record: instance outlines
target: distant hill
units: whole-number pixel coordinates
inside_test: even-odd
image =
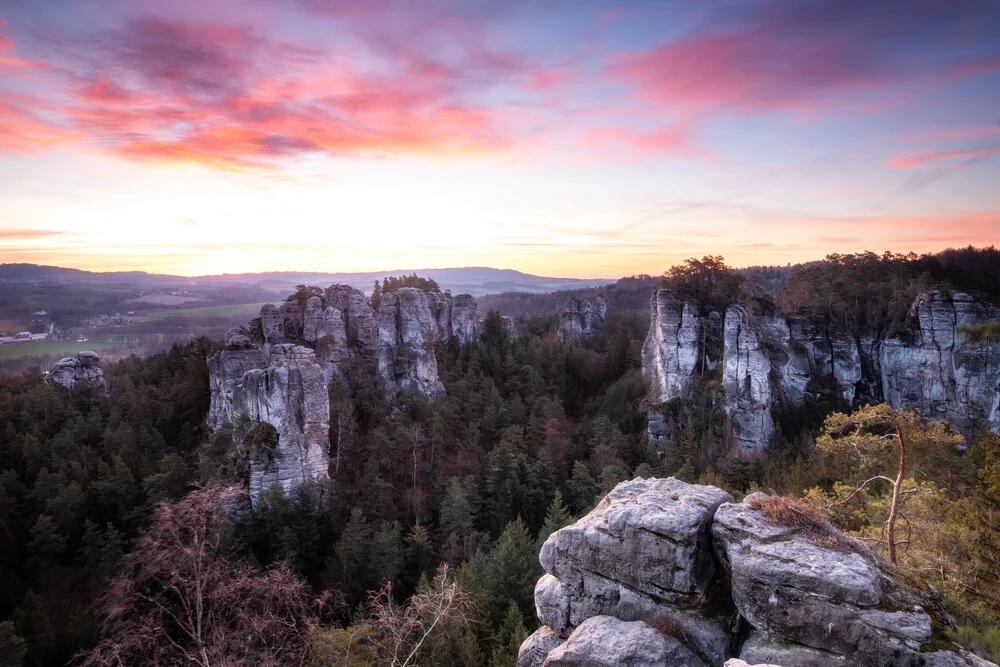
[[[301,284],[327,285],[335,283],[345,283],[367,292],[371,291],[374,282],[388,276],[400,276],[415,273],[421,276],[434,279],[442,289],[450,289],[454,294],[467,293],[479,296],[504,292],[540,293],[596,287],[612,283],[613,279],[581,279],[537,276],[514,270],[477,267],[381,271],[346,273],[298,272],[274,272],[212,275],[187,277],[139,272],[94,272],[68,268],[27,264],[0,264],[0,282],[76,284],[129,284],[142,288],[176,286],[192,286],[203,287],[233,285],[253,285],[282,293],[293,291],[295,286]]]

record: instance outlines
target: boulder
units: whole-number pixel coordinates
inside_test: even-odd
[[[619,667],[625,665],[632,667],[706,667],[706,663],[701,660],[677,638],[660,632],[641,621],[626,622],[612,616],[596,616],[588,619],[575,630],[566,641],[551,651],[543,663],[545,667]]]
[[[543,625],[523,642],[519,650],[517,661],[517,667],[541,667],[549,653],[563,642],[563,638],[551,628]]]
[[[766,635],[762,632],[752,631],[745,641],[740,652],[740,658],[752,664],[759,663],[771,663],[788,667],[851,667],[851,664],[846,657]]]
[[[603,297],[587,298],[580,297],[571,299],[566,303],[560,315],[558,334],[560,338],[573,341],[591,337],[597,334],[603,326],[606,316],[607,306]]]
[[[923,664],[920,650],[931,638],[931,618],[918,606],[914,606],[880,570],[875,558],[835,532],[823,537],[803,534],[798,528],[779,525],[766,519],[751,495],[743,504],[727,503],[719,506],[711,532],[720,558],[730,572],[733,601],[740,615],[755,628],[769,635],[846,658],[846,664],[915,666]],[[836,658],[824,664],[838,664]]]
[[[102,393],[108,393],[108,384],[100,364],[100,357],[96,352],[84,350],[79,352],[73,357],[67,357],[60,359],[50,371],[44,376],[44,382],[58,384],[72,391],[77,385],[87,385],[96,389]]]
[[[536,610],[540,621],[564,637],[592,616],[611,615],[624,620],[654,620],[668,622],[682,629],[694,648],[717,664],[722,662],[729,637],[714,621],[693,613],[705,606],[716,571],[710,543],[710,526],[715,509],[732,498],[728,493],[714,487],[692,485],[673,478],[645,480],[639,478],[619,484],[593,511],[577,522],[552,534],[541,548],[540,561],[546,572],[535,588]]]

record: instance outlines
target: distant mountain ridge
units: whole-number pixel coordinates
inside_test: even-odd
[[[614,279],[584,279],[537,276],[510,269],[498,269],[487,267],[473,267],[357,272],[308,272],[280,271],[253,273],[209,275],[189,277],[133,271],[121,272],[95,272],[69,268],[21,263],[23,264],[0,264],[0,282],[79,284],[131,284],[140,287],[169,287],[252,284],[282,292],[299,284],[320,284],[343,283],[368,292],[376,281],[388,276],[416,274],[436,281],[442,289],[450,289],[454,294],[467,293],[477,296],[514,291],[540,294],[556,291],[596,287],[612,283]]]

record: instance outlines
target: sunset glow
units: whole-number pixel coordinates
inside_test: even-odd
[[[142,270],[189,275],[276,270],[349,271],[489,265],[546,275],[609,277],[662,270],[692,255],[723,254],[731,265],[780,264],[869,249],[919,252],[1000,242],[1000,4],[979,2],[822,0],[799,2],[681,3],[506,2],[413,0],[48,1],[0,3],[0,262],[29,262],[98,270]]]

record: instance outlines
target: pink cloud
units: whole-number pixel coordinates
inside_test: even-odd
[[[1000,55],[994,54],[951,58],[947,54],[932,60],[897,47],[915,34],[941,23],[934,37],[940,40],[949,17],[947,5],[915,1],[911,7],[876,7],[860,0],[817,0],[806,3],[768,4],[736,22],[722,18],[706,27],[646,50],[612,55],[606,59],[611,78],[632,88],[645,101],[693,119],[720,113],[751,115],[790,111],[809,114],[851,107],[852,97],[872,90],[891,97],[900,85],[934,82],[938,85],[1000,70]],[[881,104],[866,100],[862,108],[879,109]]]
[[[969,149],[929,151],[898,156],[885,161],[884,165],[892,168],[909,168],[943,160],[954,159],[966,159],[983,158],[1000,154],[1000,144],[989,146]]]

